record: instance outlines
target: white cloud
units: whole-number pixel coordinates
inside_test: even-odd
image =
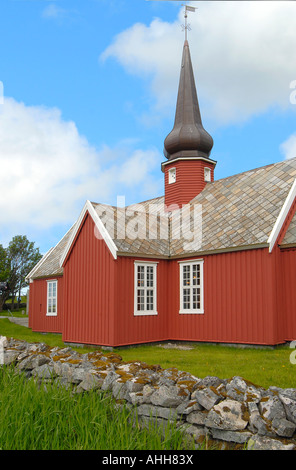
[[[159,154],[155,149],[137,150],[134,146],[135,142],[127,141],[120,143],[114,148],[105,145],[99,150],[92,147],[84,137],[80,135],[74,123],[63,121],[60,110],[34,106],[29,107],[6,96],[0,117],[0,152],[1,186],[0,210],[2,223],[1,230],[10,226],[14,227],[18,221],[40,230],[58,224],[73,224],[86,199],[108,203],[112,199],[116,201],[117,194],[126,195],[131,191],[138,192],[144,199],[155,196],[155,179],[151,173],[159,164]]]
[[[45,7],[42,13],[42,16],[45,18],[60,18],[65,16],[66,12],[66,10],[57,6],[56,4],[52,3]]]
[[[291,135],[286,141],[281,144],[280,149],[284,155],[286,159],[295,158],[296,156],[296,132],[295,134]]]
[[[286,108],[290,106],[290,82],[296,78],[295,63],[296,38],[295,27],[296,2],[253,1],[199,2],[197,11],[188,15],[191,28],[189,40],[199,97],[203,102],[203,116],[214,119],[221,124],[244,120],[255,114],[262,113],[272,107]],[[184,22],[182,9],[179,17],[171,24],[155,18],[148,26],[140,23],[136,24],[119,34],[101,56],[102,60],[111,57],[116,58],[129,73],[151,80],[151,90],[156,100],[156,106],[159,111],[175,105],[176,93],[180,67],[182,45],[182,35],[180,25]]]

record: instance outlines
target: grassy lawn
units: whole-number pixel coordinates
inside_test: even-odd
[[[296,388],[296,365],[290,364],[290,355],[292,351],[288,346],[283,346],[273,349],[254,349],[250,348],[244,349],[217,345],[199,344],[191,346],[194,348],[189,350],[165,349],[155,345],[149,345],[125,348],[118,348],[116,351],[125,362],[134,361],[141,361],[151,364],[158,364],[163,368],[170,368],[174,367],[182,371],[187,371],[200,378],[210,375],[225,379],[238,375],[256,384],[267,388],[272,385],[284,388]],[[46,334],[34,333],[28,328],[13,324],[7,319],[0,319],[0,335],[22,339],[31,342],[44,342],[52,346],[65,347],[60,334]],[[93,348],[75,348],[81,352],[89,351]]]
[[[209,375],[218,377],[222,379],[227,379],[236,375],[240,376],[256,384],[267,388],[272,385],[284,388],[296,388],[296,365],[291,364],[289,357],[292,351],[288,346],[279,347],[275,349],[242,349],[234,347],[228,347],[220,345],[199,344],[193,346],[192,350],[164,349],[157,346],[142,346],[126,349],[120,349],[117,351],[125,361],[133,361],[140,360],[151,364],[158,364],[164,368],[176,367],[177,369],[189,372],[198,377],[202,378]]]

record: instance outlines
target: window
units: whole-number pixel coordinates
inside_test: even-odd
[[[211,182],[211,169],[206,167],[204,169],[204,181],[207,182]]]
[[[134,315],[157,315],[156,294],[156,271],[157,263],[149,263],[135,262],[135,287],[134,310]]]
[[[52,280],[47,282],[47,315],[50,316],[56,316],[57,314],[57,280]]]
[[[195,313],[197,314],[204,313],[203,300],[203,260],[195,260],[180,263],[180,309],[179,313]]]
[[[169,168],[168,175],[169,179],[168,183],[171,184],[175,182],[176,182],[176,168],[171,168],[170,170]]]

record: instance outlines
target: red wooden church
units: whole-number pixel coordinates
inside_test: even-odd
[[[64,342],[114,346],[170,340],[268,345],[276,345],[296,338],[296,158],[256,169],[215,181],[214,174],[216,162],[210,157],[213,141],[202,125],[188,43],[186,39],[184,45],[174,127],[163,143],[166,160],[162,165],[164,177],[164,196],[129,207],[117,208],[87,201],[78,219],[57,245],[48,252],[30,273],[29,310],[29,325],[34,331],[61,333]]]

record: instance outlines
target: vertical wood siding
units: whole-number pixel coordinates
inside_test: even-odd
[[[88,214],[82,224],[79,235],[76,240],[64,268],[65,288],[65,298],[66,302],[63,326],[63,340],[67,342],[106,345],[111,345],[114,341],[114,266],[115,262],[104,241],[96,237],[94,231],[94,223]]]
[[[281,292],[281,302],[284,308],[281,317],[285,334],[285,340],[288,341],[296,340],[296,297],[295,293],[296,283],[296,249],[288,249],[282,251],[280,255],[282,263]]]
[[[158,261],[157,266],[157,315],[148,315],[134,316],[134,261],[140,258],[133,258],[121,257],[117,259],[116,284],[116,302],[115,306],[116,310],[115,323],[116,327],[115,336],[115,345],[141,343],[168,340],[168,325],[171,312],[168,310],[168,287],[169,283],[168,276],[168,261],[162,260],[146,260],[146,262],[153,261]]]
[[[204,314],[179,314],[179,263],[175,261],[170,273],[170,293],[169,297],[171,305],[170,310],[169,335],[170,339],[196,341],[232,343],[263,344],[274,344],[279,340],[275,333],[275,326],[274,321],[276,305],[274,291],[275,258],[269,254],[267,249],[257,249],[245,251],[204,256]]]
[[[30,283],[29,300],[29,326],[33,331],[40,332],[44,332],[61,333],[62,331],[64,304],[64,281],[63,277],[54,277],[51,279],[57,279],[58,283],[57,292],[58,296],[57,303],[57,316],[47,316],[47,279],[37,279],[32,283]]]
[[[212,163],[201,160],[196,160],[192,159],[192,160],[177,161],[165,166],[165,203],[168,207],[173,204],[177,204],[180,206],[186,204],[202,191],[207,183],[204,180],[204,168],[206,167],[211,168],[211,180],[214,181],[214,167]],[[168,183],[168,177],[169,169],[176,167],[176,182],[171,184]]]

